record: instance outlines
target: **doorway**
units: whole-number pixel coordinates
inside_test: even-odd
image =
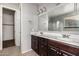
[[[9,9],[3,8],[3,17],[2,24],[3,34],[2,32],[3,36],[2,34],[3,38],[3,48],[5,48],[15,46],[15,26],[14,19],[15,11]]]

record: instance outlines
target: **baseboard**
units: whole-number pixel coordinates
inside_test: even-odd
[[[30,50],[24,51],[21,53],[23,54],[28,52],[32,50],[31,48]]]

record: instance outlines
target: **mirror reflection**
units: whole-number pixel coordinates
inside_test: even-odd
[[[53,12],[49,12],[48,15],[48,31],[79,31],[79,11],[77,10],[78,11],[73,11],[65,13],[63,13],[59,15],[53,15]],[[60,12],[60,11],[59,10],[59,12]],[[51,14],[52,14],[52,15],[51,16]]]
[[[77,5],[79,4],[71,3],[66,3],[62,5],[60,3],[60,6],[57,6],[50,11],[47,12],[42,14],[43,15],[39,15],[39,19],[38,23],[39,21],[38,26],[40,31],[79,31],[79,7]]]

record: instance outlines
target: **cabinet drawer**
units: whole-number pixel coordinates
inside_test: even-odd
[[[47,46],[48,40],[44,38],[41,38],[40,40],[40,44]]]
[[[43,45],[42,44],[40,48],[43,50],[47,50],[47,47]]]

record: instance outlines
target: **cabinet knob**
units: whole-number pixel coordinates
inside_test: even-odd
[[[41,47],[44,47],[42,44]]]

